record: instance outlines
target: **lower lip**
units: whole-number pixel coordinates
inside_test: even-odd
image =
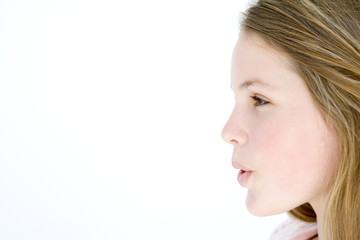
[[[252,171],[244,171],[240,170],[238,174],[238,181],[242,187],[245,187],[247,182],[249,178],[252,173]]]

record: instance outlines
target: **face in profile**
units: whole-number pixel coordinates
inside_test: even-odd
[[[294,64],[289,57],[272,48],[258,36],[252,33],[243,33],[240,37],[233,52],[231,76],[231,85],[236,100],[234,109],[222,132],[223,139],[234,146],[232,161],[234,167],[239,169],[238,179],[241,185],[247,189],[246,206],[251,213],[258,216],[272,215],[288,211],[305,203],[309,202],[316,211],[317,206],[321,206],[329,191],[335,172],[336,166],[339,156],[339,143],[336,131],[325,122],[315,104],[310,93],[302,79],[295,70]]]

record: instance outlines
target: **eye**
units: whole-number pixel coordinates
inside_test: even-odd
[[[252,98],[255,102],[254,106],[260,106],[270,103],[270,102],[263,99],[257,96],[252,96]]]

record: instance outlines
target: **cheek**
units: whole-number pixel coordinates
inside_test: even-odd
[[[254,142],[257,149],[254,151],[261,154],[263,159],[271,159],[272,164],[278,164],[284,161],[286,162],[290,160],[288,155],[296,155],[295,153],[299,151],[299,146],[301,142],[304,143],[304,138],[303,134],[299,134],[299,131],[295,131],[296,128],[298,128],[297,123],[288,118],[284,118],[280,119],[275,119],[262,123],[259,127],[254,130]]]
[[[280,181],[286,180],[287,177],[293,175],[297,176],[302,174],[302,172],[313,168],[319,153],[319,140],[313,124],[305,119],[295,118],[294,119],[291,114],[289,117],[278,118],[263,124],[253,132],[256,139],[253,139],[257,142],[255,152],[257,152],[257,158],[260,164],[265,168],[281,173],[284,179],[280,179]],[[284,185],[289,181],[284,181]]]
[[[254,130],[254,152],[256,156],[256,163],[259,170],[265,172],[266,181],[271,182],[282,189],[292,191],[294,188],[294,184],[304,188],[308,187],[316,182],[322,185],[325,180],[333,170],[331,166],[335,160],[334,156],[338,150],[336,136],[326,128],[319,114],[300,114],[299,112],[276,118],[272,118],[272,121],[265,121]]]

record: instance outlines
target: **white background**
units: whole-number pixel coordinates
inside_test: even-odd
[[[254,217],[248,213],[245,207],[246,190],[240,187],[236,179],[237,171],[231,167],[232,147],[221,140],[220,133],[234,105],[229,78],[231,54],[238,35],[238,20],[248,1],[190,0],[176,1],[116,0],[0,0],[0,239],[125,239],[197,239],[267,239],[272,230],[284,219],[285,215],[262,218]]]

